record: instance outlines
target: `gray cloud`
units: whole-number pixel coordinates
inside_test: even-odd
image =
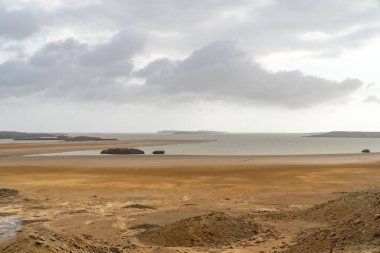
[[[201,1],[169,0],[154,2],[147,0],[136,1],[128,0],[91,1],[83,5],[71,5],[63,1],[61,7],[48,11],[41,11],[27,7],[12,11],[0,8],[0,36],[3,41],[32,37],[31,41],[19,44],[26,48],[35,41],[43,41],[37,51],[7,60],[0,64],[0,96],[5,97],[38,94],[47,98],[52,97],[80,100],[103,100],[122,103],[138,102],[142,103],[165,99],[224,100],[264,105],[272,105],[298,108],[333,102],[346,98],[362,86],[361,80],[351,79],[337,82],[306,75],[299,71],[269,72],[251,59],[250,55],[260,56],[275,52],[297,50],[310,50],[320,52],[335,52],[339,49],[361,46],[365,41],[379,36],[379,2],[374,0],[357,1],[353,0],[315,1],[275,0],[271,1],[227,0],[218,1],[210,0]],[[142,69],[133,72],[135,57],[152,58],[150,54],[164,56],[150,63]],[[92,36],[85,36],[96,34],[103,38],[112,31],[121,31],[106,42],[91,41]],[[173,52],[189,56],[181,60],[174,60],[164,55]],[[239,44],[245,51],[238,48],[229,38],[239,38]],[[135,78],[145,79],[145,85],[141,85]],[[54,42],[54,36],[65,38]],[[64,29],[70,35],[64,36]],[[192,53],[193,49],[203,47]]]
[[[110,42],[98,45],[93,49],[85,54],[83,57],[83,63],[87,65],[103,65],[110,64],[128,59],[132,56],[137,52],[141,50],[143,45],[143,41],[140,36],[129,31],[128,32],[124,31],[115,35]]]
[[[52,42],[47,44],[31,56],[29,60],[29,63],[34,66],[44,68],[62,67],[66,67],[69,65],[75,65],[79,64],[79,60],[88,50],[88,46],[85,44],[81,44],[77,41],[73,39],[66,39],[68,40]]]
[[[362,85],[361,81],[354,79],[348,79],[342,82],[335,82],[320,78],[304,75],[299,71],[269,72],[250,59],[245,52],[239,49],[233,40],[220,41],[209,44],[202,48],[193,52],[190,56],[181,61],[172,61],[168,59],[159,59],[152,62],[139,71],[132,72],[131,57],[142,49],[139,35],[124,31],[119,33],[108,42],[91,47],[72,39],[49,43],[32,55],[28,61],[8,61],[0,65],[0,93],[3,97],[10,96],[22,96],[41,93],[46,97],[52,97],[72,100],[102,100],[120,103],[156,103],[163,100],[177,101],[179,97],[183,100],[223,100],[256,104],[273,105],[297,108],[307,107],[340,99],[347,97]],[[145,85],[133,83],[133,78],[145,79]]]
[[[0,38],[11,39],[21,39],[30,36],[38,31],[40,27],[39,21],[37,17],[37,12],[29,9],[25,9],[12,11],[6,11],[0,7]]]
[[[230,1],[226,0],[218,1],[209,0],[203,1],[179,1],[165,0],[153,3],[147,0],[138,1],[126,0],[110,0],[78,7],[64,6],[51,15],[50,22],[56,26],[72,26],[99,30],[120,29],[130,27],[146,33],[151,47],[165,49],[169,49],[174,46],[182,50],[189,50],[188,46],[195,48],[213,41],[229,38],[238,38],[245,42],[245,46],[257,55],[282,50],[301,50],[305,49],[317,51],[356,47],[371,39],[380,35],[379,0],[369,0],[357,1],[353,0],[313,1],[278,0],[268,1],[252,1],[244,0]],[[307,36],[313,33],[318,33],[326,36],[322,39]],[[168,40],[166,36],[177,35]]]
[[[47,32],[51,31],[58,32],[63,29],[81,33],[106,33],[127,28],[132,28],[146,35],[148,46],[155,50],[169,50],[174,48],[178,50],[188,52],[193,49],[214,41],[230,38],[238,38],[243,41],[244,46],[256,55],[261,55],[283,50],[294,50],[333,51],[360,46],[367,41],[380,36],[379,15],[380,5],[378,0],[345,0],[320,1],[270,0],[250,1],[246,0],[222,1],[207,0],[203,1],[165,0],[154,2],[147,0],[136,1],[130,0],[104,0],[77,4],[63,1],[59,8],[48,11],[35,9],[25,4],[25,8],[10,11],[0,5],[0,37],[16,39],[25,38],[29,36],[47,36],[35,32],[40,31]],[[321,39],[309,35],[314,33],[326,36]],[[322,52],[321,55],[333,55],[327,54]]]
[[[0,96],[4,97],[15,96],[23,96],[32,95],[36,93],[43,93],[47,97],[52,96],[70,99],[106,99],[109,93],[118,94],[123,85],[118,83],[120,79],[127,78],[133,67],[130,58],[142,48],[142,43],[137,34],[126,31],[121,31],[108,42],[91,47],[87,44],[81,43],[74,39],[70,39],[48,43],[25,61],[19,60],[15,61],[11,60],[0,64]]]
[[[222,100],[229,99],[235,101],[243,101],[255,103],[294,107],[307,107],[346,97],[362,86],[362,81],[355,79],[348,79],[341,82],[336,82],[312,76],[306,76],[299,71],[285,71],[272,73],[264,69],[259,65],[248,58],[244,52],[238,49],[233,41],[219,41],[208,45],[194,53],[182,61],[170,63],[162,59],[151,63],[144,69],[137,73],[147,79],[147,88],[162,93],[188,96],[192,98]]]
[[[338,55],[330,53],[347,48],[357,47],[369,40],[380,36],[379,15],[380,5],[378,0],[365,0],[361,1],[351,0],[342,1],[338,0],[326,1],[262,0],[258,1],[240,0],[232,1],[224,0],[220,1],[208,0],[203,1],[165,0],[154,2],[147,0],[136,1],[130,0],[105,0],[78,4],[62,1],[61,7],[48,11],[34,9],[25,4],[25,8],[13,11],[2,10],[0,5],[0,36],[16,38],[23,38],[34,35],[39,36],[46,36],[35,33],[40,30],[46,32],[51,31],[58,32],[64,29],[79,33],[107,33],[127,28],[131,28],[145,34],[148,45],[152,50],[163,51],[175,49],[181,51],[187,52],[213,41],[231,38],[239,38],[244,46],[256,55],[263,55],[277,51],[286,50],[311,50],[319,52],[323,55]],[[312,37],[319,33],[322,37]]]
[[[104,0],[78,4],[62,1],[62,5],[58,8],[47,12],[34,9],[25,4],[25,8],[14,11],[7,11],[0,6],[0,21],[1,32],[11,36],[22,37],[30,35],[41,27],[59,29],[76,29],[94,31],[104,31],[125,29],[125,27],[132,27],[137,30],[144,31],[152,37],[169,32],[182,34],[189,41],[198,41],[202,44],[228,37],[238,37],[253,43],[256,48],[266,49],[293,48],[302,46],[314,48],[331,45],[337,43],[341,46],[353,40],[357,42],[365,40],[379,34],[379,0],[365,0],[361,1],[351,0],[314,1],[276,0],[269,1],[265,0],[258,1],[238,0],[233,1],[223,0],[219,1],[209,0],[202,1],[164,0],[157,2],[146,0],[137,1],[129,0]],[[308,41],[300,40],[299,35],[310,32],[321,32],[330,35],[344,32],[340,35],[327,41],[310,40]]]
[[[372,96],[369,96],[362,102],[367,103],[380,103],[380,98],[374,95],[370,95]]]

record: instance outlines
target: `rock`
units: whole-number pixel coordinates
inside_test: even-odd
[[[43,241],[38,240],[34,242],[36,243],[35,244],[38,246],[40,246],[44,244]]]
[[[224,213],[213,212],[208,214],[192,217],[169,224],[156,229],[145,231],[137,235],[140,242],[145,243],[168,247],[189,247],[202,246],[206,245],[219,247],[224,246],[232,246],[233,243],[239,243],[243,240],[246,241],[253,236],[258,234],[262,230],[262,225],[256,224],[251,224],[243,218],[237,217],[233,217]]]
[[[115,253],[122,253],[122,252],[119,248],[115,247],[111,247],[110,250],[110,252]]]
[[[315,206],[305,210],[295,211],[296,216],[311,221],[323,222],[331,225],[327,227],[321,228],[298,235],[295,244],[291,245],[285,252],[289,253],[320,252],[331,252],[332,246],[334,251],[345,252],[349,252],[351,248],[360,245],[360,252],[365,252],[366,247],[372,247],[377,246],[380,235],[376,237],[378,229],[378,222],[380,218],[379,208],[380,192],[377,188],[365,191],[359,192],[346,193],[342,196],[336,199]]]
[[[153,206],[142,204],[132,204],[130,205],[125,206],[122,208],[129,208],[144,209],[157,209]]]
[[[141,150],[133,148],[113,148],[109,149],[103,150],[102,149],[101,154],[145,154],[145,152]]]
[[[14,189],[1,188],[0,191],[0,197],[10,197],[17,196],[19,193],[19,191]]]
[[[165,152],[164,150],[155,150],[157,151],[153,151],[152,154],[158,155],[162,155],[166,153]]]
[[[370,150],[369,149],[366,149],[362,150],[362,153],[370,153]]]
[[[160,225],[156,224],[151,224],[143,223],[145,224],[141,224],[134,226],[128,228],[130,229],[134,229],[132,230],[139,229],[143,229],[148,230],[153,229],[160,228]]]
[[[265,242],[265,239],[262,237],[257,237],[255,241],[256,244],[257,242],[257,244]]]

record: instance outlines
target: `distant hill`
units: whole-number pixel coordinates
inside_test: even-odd
[[[40,133],[28,133],[24,132],[4,131],[0,131],[0,139],[12,139],[17,141],[24,140],[28,140],[26,141],[33,140],[58,140],[70,142],[91,141],[103,141],[118,140],[116,139],[105,139],[97,137],[81,136],[76,136],[72,137],[65,134]]]
[[[188,131],[170,130],[165,130],[157,132],[159,134],[225,134],[228,132],[214,131],[204,130],[192,131]]]
[[[380,132],[368,132],[352,131],[354,132],[348,131],[333,131],[331,132],[314,134],[307,136],[303,136],[306,137],[322,137],[341,138],[380,138]]]
[[[63,135],[61,134],[41,133],[28,133],[24,132],[6,131],[0,131],[0,139],[30,139],[49,138],[56,138],[58,137]]]

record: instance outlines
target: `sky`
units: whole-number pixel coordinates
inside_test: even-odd
[[[380,0],[302,0],[193,0],[138,0],[0,0],[0,130],[39,132],[126,132],[144,133],[168,129],[193,130],[213,130],[233,132],[317,132],[338,130],[355,131],[380,131]]]

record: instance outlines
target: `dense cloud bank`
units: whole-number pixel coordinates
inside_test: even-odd
[[[272,73],[264,69],[258,64],[249,59],[244,52],[238,49],[232,41],[220,41],[208,45],[201,49],[196,51],[182,61],[172,62],[163,59],[154,61],[138,73],[147,79],[146,89],[169,95],[181,95],[197,99],[229,100],[294,107],[307,107],[337,99],[344,98],[362,86],[361,81],[356,79],[348,79],[341,82],[336,82],[312,76],[306,76],[299,71],[285,71]]]
[[[298,1],[262,0],[258,1],[236,0],[175,1],[171,0],[155,1],[142,0],[64,1],[57,0],[45,1],[6,1],[0,3],[0,49],[6,53],[0,64],[0,98],[38,96],[42,99],[56,99],[82,101],[104,101],[116,103],[158,103],[162,101],[223,101],[261,105],[271,105],[295,108],[307,107],[346,99],[363,85],[358,79],[348,79],[338,82],[304,74],[299,71],[270,72],[252,59],[252,55],[260,56],[276,52],[304,50],[321,55],[335,55],[348,48],[357,47],[380,34],[379,2],[375,0],[354,1]],[[149,59],[143,67],[136,65],[136,59]],[[230,38],[238,38],[239,48],[235,40]],[[374,98],[369,98],[367,102],[374,102]]]
[[[178,46],[178,42],[183,43],[180,47],[185,49],[188,44],[200,46],[214,41],[233,37],[242,39],[257,54],[267,53],[276,50],[325,50],[329,51],[349,47],[355,47],[380,34],[379,17],[380,3],[376,0],[337,0],[325,1],[263,0],[254,1],[244,0],[223,0],[219,1],[209,0],[200,1],[172,0],[151,1],[147,0],[134,1],[130,0],[69,1],[53,0],[48,1],[34,0],[29,1],[15,0],[5,0],[0,5],[0,37],[20,39],[30,36],[42,36],[57,30],[69,30],[75,33],[98,33],[121,30],[129,27],[146,33],[150,41],[162,43],[161,39],[165,40],[168,46]],[[46,8],[51,5],[51,9]]]
[[[27,61],[8,61],[0,65],[0,86],[1,96],[24,96],[39,92],[47,96],[58,97],[71,100],[103,100],[120,103],[155,102],[166,100],[178,101],[178,96],[183,100],[226,100],[230,101],[296,107],[306,107],[346,97],[363,85],[359,80],[350,79],[340,82],[335,82],[320,78],[304,75],[299,71],[269,72],[250,59],[245,52],[239,49],[233,41],[220,41],[209,44],[202,48],[193,52],[190,56],[180,61],[172,61],[168,59],[161,59],[155,60],[142,69],[134,71],[131,62],[131,57],[142,49],[142,42],[139,35],[127,31],[123,31],[114,36],[109,42],[90,47],[73,39],[49,43],[30,57]],[[143,83],[133,83],[137,79],[143,80]]]

